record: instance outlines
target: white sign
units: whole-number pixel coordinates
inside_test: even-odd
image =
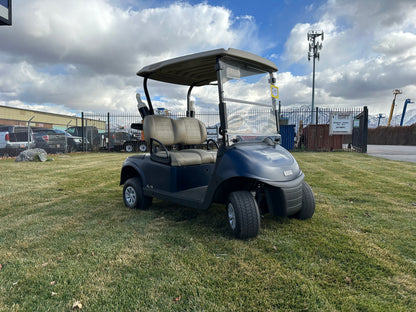
[[[350,112],[346,112],[344,113],[331,113],[330,116],[330,124],[329,135],[337,135],[352,134],[353,124],[353,118],[351,113]]]

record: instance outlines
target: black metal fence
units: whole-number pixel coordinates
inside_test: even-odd
[[[366,108],[321,108],[317,107],[313,112],[308,106],[296,109],[282,109],[280,113],[281,124],[293,124],[296,128],[296,137],[297,141],[295,147],[299,149],[304,149],[314,151],[330,151],[353,147],[352,150],[365,153],[367,149],[367,145],[366,141],[367,135],[368,111]],[[352,116],[354,125],[357,123],[357,118],[361,118],[359,130],[353,127],[353,134],[332,134],[330,124],[331,115],[335,114]],[[367,117],[366,122],[363,118],[364,114]],[[352,142],[356,142],[355,146]],[[363,122],[365,122],[365,128]],[[360,143],[358,146],[358,140]]]
[[[139,123],[143,120],[138,112],[136,113],[82,113],[82,129],[81,134],[90,143],[84,145],[84,151],[97,150],[125,150],[130,151],[139,150],[143,151],[145,149],[142,144],[144,139],[140,130],[130,128],[132,123]],[[279,113],[281,125],[295,125],[295,133],[299,140],[304,139],[300,136],[305,128],[310,128],[325,125],[329,127],[331,113],[349,113],[355,117],[363,112],[363,108],[345,109],[321,108],[317,108],[312,112],[310,108],[302,107],[300,108],[282,108]],[[200,120],[208,127],[214,127],[219,125],[220,119],[218,113],[196,113],[195,117]],[[162,115],[167,115],[173,118],[186,117],[185,113],[171,112],[162,110],[155,112]],[[312,150],[319,149],[316,143],[313,145],[304,145],[307,149]],[[361,133],[362,140],[367,133]],[[322,127],[322,131],[326,131],[326,127]],[[318,128],[316,128],[314,133],[318,133]],[[127,146],[125,142],[131,142]],[[298,143],[297,146],[302,146]],[[361,149],[365,152],[366,149]]]
[[[282,108],[280,112],[280,117],[283,122],[287,122],[287,124],[293,124],[298,127],[301,120],[304,126],[311,125],[329,125],[330,121],[330,117],[331,113],[350,113],[355,116],[362,112],[363,108],[336,108],[338,109],[330,108],[322,108],[316,107],[313,111],[308,107],[303,107],[299,108]]]

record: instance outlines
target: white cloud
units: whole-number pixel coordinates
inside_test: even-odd
[[[286,105],[301,104],[303,99],[296,96],[295,88],[306,88],[310,95],[312,82],[310,74],[313,65],[307,64],[307,44],[306,35],[309,30],[323,30],[325,34],[320,61],[316,63],[316,88],[315,105],[322,106],[361,106],[368,105],[371,113],[375,114],[381,112],[385,113],[389,111],[392,97],[392,90],[396,88],[405,90],[407,97],[416,97],[415,89],[416,73],[414,69],[416,64],[416,6],[416,2],[411,0],[391,1],[330,0],[322,9],[323,13],[319,21],[314,24],[298,24],[294,27],[286,44],[285,58],[290,62],[304,64],[303,71],[308,74],[304,79],[294,76],[283,84],[295,94],[294,98],[287,98]],[[307,85],[299,84],[300,80]]]
[[[262,39],[255,19],[251,14],[236,16],[228,8],[211,6],[205,2],[195,5],[179,2],[152,8],[146,8],[147,2],[138,1],[80,0],[63,1],[47,0],[20,0],[13,7],[13,27],[2,27],[0,34],[3,49],[0,53],[0,104],[5,105],[44,105],[55,104],[59,111],[136,111],[135,91],[142,92],[141,79],[134,75],[141,67],[161,60],[194,52],[222,47],[235,47],[259,54],[270,48],[269,41]],[[392,89],[401,88],[404,94],[397,101],[416,97],[416,4],[414,0],[389,1],[385,0],[329,0],[319,8],[314,5],[309,7],[315,19],[296,24],[291,31],[282,55],[279,50],[271,54],[273,59],[280,60],[291,72],[279,72],[278,79],[281,100],[284,106],[309,105],[311,100],[312,64],[307,60],[308,44],[306,37],[309,30],[323,30],[325,34],[320,60],[316,65],[316,106],[358,106],[369,105],[370,113],[389,112],[392,96]],[[159,106],[169,105],[175,108],[183,107],[186,100],[186,89],[151,83],[152,94],[163,95],[154,102]],[[217,104],[217,98],[202,90],[195,90],[196,99],[204,103],[211,101]],[[126,3],[135,4],[130,8],[125,8]]]
[[[222,7],[214,7],[204,3],[194,5],[180,2],[164,7],[135,9],[114,7],[110,1],[102,0],[73,0],[65,3],[53,0],[23,0],[14,6],[13,27],[1,29],[0,41],[5,44],[0,55],[0,98],[3,103],[13,105],[14,101],[35,104],[54,103],[64,106],[68,111],[97,110],[101,111],[114,110],[126,111],[135,109],[135,91],[141,88],[141,79],[134,75],[142,66],[168,58],[194,52],[221,47],[248,47],[251,51],[262,45],[257,42],[255,22],[249,15],[233,19],[232,12]]]

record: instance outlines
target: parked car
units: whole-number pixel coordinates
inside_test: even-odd
[[[34,134],[35,142],[35,147],[44,149],[48,153],[62,153],[66,151],[65,137],[65,133],[57,133],[54,129],[42,128],[32,128]]]
[[[0,155],[4,155],[15,156],[19,154],[23,150],[34,147],[34,140],[33,133],[30,127],[24,126],[7,126],[0,126]]]
[[[84,144],[86,148],[86,150],[91,150],[98,151],[100,148],[105,147],[104,140],[104,135],[100,133],[99,133],[98,129],[94,126],[89,126],[85,127],[79,126],[72,126],[67,129],[67,132],[73,136],[84,137]]]
[[[41,148],[50,153],[54,153],[71,152],[78,151],[82,150],[82,138],[80,137],[74,136],[62,130],[43,128],[33,128],[35,143],[36,147]]]
[[[70,153],[71,152],[82,151],[82,137],[76,136],[74,136],[67,132],[62,130],[54,130],[57,132],[63,133],[66,135],[66,139],[67,149],[66,151]],[[89,142],[86,137],[85,139],[84,137],[84,144],[88,146]]]

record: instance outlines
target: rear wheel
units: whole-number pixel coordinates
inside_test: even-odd
[[[133,152],[134,148],[132,144],[126,144],[125,147],[125,151],[128,152]]]
[[[313,192],[310,186],[305,182],[303,182],[302,201],[302,206],[300,211],[294,215],[295,218],[303,220],[310,219],[313,215],[315,211],[315,201]]]
[[[228,223],[231,230],[235,237],[242,239],[250,238],[257,236],[259,231],[260,225],[260,216],[258,207],[254,198],[250,192],[246,191],[235,191],[230,194],[228,198],[227,205],[227,209]]]
[[[147,145],[145,144],[141,144],[139,147],[140,152],[146,152],[147,150]]]
[[[123,199],[126,206],[132,209],[137,209],[144,210],[148,209],[152,201],[152,197],[144,196],[141,183],[139,177],[134,177],[136,178],[131,178],[126,181],[123,188]]]

